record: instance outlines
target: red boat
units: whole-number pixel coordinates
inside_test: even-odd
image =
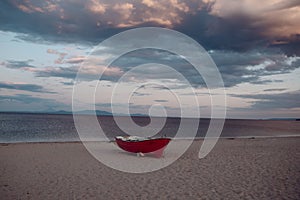
[[[125,137],[121,136],[116,136],[115,140],[118,146],[122,149],[128,152],[137,153],[153,153],[158,156],[161,156],[163,153],[163,151],[170,141],[172,139],[168,138],[146,138],[134,136],[129,136]]]

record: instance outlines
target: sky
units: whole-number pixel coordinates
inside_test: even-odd
[[[72,107],[72,94],[77,71],[84,66],[86,79],[82,81],[83,87],[80,100],[83,104],[89,102],[87,92],[95,90],[95,106],[97,110],[111,111],[111,104],[118,109],[119,113],[125,112],[128,105],[131,113],[153,114],[160,115],[160,110],[155,107],[164,106],[169,116],[179,116],[182,106],[192,114],[196,109],[191,99],[197,99],[202,117],[209,117],[211,113],[211,97],[218,94],[210,93],[203,79],[183,57],[164,50],[150,49],[129,52],[116,60],[108,67],[103,66],[99,60],[106,58],[107,54],[99,54],[88,67],[85,62],[98,44],[114,35],[130,29],[144,27],[157,27],[166,28],[183,33],[197,42],[206,50],[216,64],[224,83],[226,95],[227,118],[300,118],[300,1],[296,0],[242,0],[238,1],[234,0],[161,0],[124,1],[108,0],[1,0],[0,8],[0,111],[28,111],[35,112],[61,110],[71,111]],[[176,76],[171,76],[165,65],[170,66],[188,80],[189,85]],[[174,94],[178,94],[184,99],[184,103],[179,103]],[[121,88],[118,93],[112,93],[116,85]],[[103,76],[98,81],[98,71],[103,72]],[[129,78],[122,78],[128,72],[132,72]],[[91,86],[95,83],[99,86],[96,90]],[[142,69],[136,66],[147,64]],[[107,48],[118,48],[118,44]],[[116,97],[112,103],[112,96]],[[190,92],[191,86],[194,93]]]

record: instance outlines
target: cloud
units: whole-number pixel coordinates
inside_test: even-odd
[[[23,63],[28,63],[25,61],[9,61],[7,62],[3,62],[2,65],[8,68],[13,69],[18,69],[34,73],[36,77],[59,77],[63,78],[74,79],[75,78],[79,68],[79,66],[61,67],[50,67],[38,68],[34,66],[28,65],[23,65]]]
[[[85,56],[74,56],[65,60],[65,63],[72,64],[78,64],[82,63],[85,59]]]
[[[272,89],[266,89],[262,91],[269,92],[273,92],[276,91],[274,92],[279,91],[284,91],[288,89],[285,88],[276,88]]]
[[[26,91],[34,92],[49,93],[54,93],[56,92],[52,92],[48,91],[42,86],[34,84],[21,83],[11,82],[0,82],[0,88],[5,89],[10,89]]]
[[[150,93],[140,92],[135,91],[133,94],[133,96],[147,96],[152,95]]]
[[[71,67],[49,67],[37,70],[36,72],[35,70],[35,75],[38,77],[58,77],[70,79],[75,79],[77,72],[79,68],[78,66],[73,66]]]
[[[243,16],[246,18],[251,19],[251,25],[254,27],[264,27],[265,32],[261,34],[265,35],[278,37],[288,37],[296,33],[300,34],[300,28],[299,24],[300,16],[299,14],[291,14],[300,12],[300,2],[296,0],[286,1],[279,1],[275,2],[272,0],[263,1],[255,0],[246,0],[242,1],[228,0],[213,0],[213,4],[209,13],[226,19],[230,19],[234,18],[238,16]],[[285,23],[288,21],[290,23]]]
[[[168,100],[164,100],[158,99],[153,101],[158,102],[164,103],[162,102],[168,102]]]
[[[242,95],[230,94],[230,96],[242,98],[247,99],[252,102],[251,107],[248,109],[259,109],[263,110],[268,109],[289,109],[300,108],[300,100],[299,102],[300,96],[300,90],[296,91],[288,92],[281,93],[271,94],[256,94]]]
[[[89,81],[98,80],[100,73],[103,73],[102,77],[101,75],[101,80],[117,80],[122,74],[123,73],[121,69],[117,67],[113,67],[107,68],[103,66],[99,65],[88,65],[80,67],[81,66],[74,65],[76,66],[64,67],[50,67],[44,68],[37,70],[34,72],[36,77],[58,77],[70,79],[75,79],[77,75],[77,73],[80,73],[80,79],[87,81]]]
[[[271,82],[274,81],[279,81],[277,80],[266,80],[262,81],[261,78],[269,75],[282,74],[289,73],[296,69],[300,67],[300,57],[289,57],[279,51],[267,49],[257,50],[259,49],[248,52],[219,51],[215,51],[209,52],[218,67],[224,80],[225,86],[230,87],[234,86],[241,83],[247,82],[255,84],[262,84],[266,83],[265,81]]]
[[[59,7],[57,4],[52,2],[48,0],[47,0],[43,2],[35,2],[34,4],[30,1],[22,1],[24,2],[16,1],[12,1],[13,4],[18,8],[24,12],[28,13],[32,13],[36,12],[41,13],[52,12],[58,9]]]
[[[96,0],[90,0],[92,1],[88,1],[87,6],[88,9],[92,12],[96,14],[104,14],[106,10],[106,5],[104,4],[100,4],[102,3]]]
[[[245,82],[256,84],[264,84],[268,82],[277,82],[282,80],[263,80],[266,76],[280,74],[289,73],[300,67],[300,57],[289,57],[280,51],[272,49],[257,49],[247,52],[240,52],[220,50],[209,51],[210,56],[212,57],[218,68],[223,78],[224,83],[226,87],[232,87]],[[172,82],[172,89],[177,88],[187,87],[187,85],[182,86],[180,81],[176,75],[158,64],[169,66],[176,70],[180,74],[184,76],[188,80],[192,86],[197,87],[205,86],[205,82],[199,73],[195,70],[193,66],[181,57],[162,50],[147,49],[138,51],[131,52],[117,59],[113,64],[123,70],[125,73],[137,66],[147,63],[159,63],[149,65],[145,68],[138,69],[130,72],[135,79],[128,79],[128,81],[143,81],[148,79],[159,80],[177,80]],[[113,81],[117,81],[117,79],[110,79]]]
[[[80,0],[50,1],[40,1],[36,0],[24,1],[13,1],[5,0],[0,2],[0,30],[20,33],[19,38],[32,41],[36,40],[40,42],[43,40],[61,42],[91,43],[95,44],[112,35],[129,28],[148,26],[156,26],[172,28],[182,32],[190,36],[196,40],[206,48],[209,49],[244,51],[259,47],[274,47],[279,48],[284,51],[288,55],[300,55],[300,26],[298,22],[300,21],[300,10],[299,1],[294,0],[290,1],[285,1],[281,0],[276,3],[270,0],[265,1],[253,0],[238,1],[232,0],[227,1],[223,0],[184,1],[172,0],[150,0],[123,2],[115,0],[92,0],[84,1]]]
[[[9,61],[0,63],[0,65],[4,66],[11,69],[25,69],[36,68],[36,67],[30,64],[28,64],[34,60],[21,61],[7,60]]]
[[[67,54],[68,53],[63,53],[53,49],[47,49],[47,53],[51,54],[58,55],[58,58],[53,62],[56,64],[62,64],[64,59],[65,59],[65,58]]]
[[[84,1],[80,0],[72,1],[74,0],[56,1],[58,2],[33,0],[29,1],[11,1],[5,0],[0,2],[1,16],[0,24],[2,30],[28,34],[34,39],[35,36],[39,36],[47,40],[68,41],[82,40],[95,42],[103,39],[99,35],[104,38],[118,32],[124,28],[143,25],[159,25],[171,27],[182,20],[182,13],[187,13],[189,9],[185,2],[179,2],[176,0],[153,1],[157,6],[151,8],[139,1],[135,1],[131,3],[127,2],[114,1],[106,0],[102,1],[92,0]],[[36,21],[33,26],[32,21]]]
[[[161,50],[145,49],[144,50],[134,51],[120,57],[116,60],[107,69],[103,64],[101,55],[90,57],[87,61],[84,56],[78,56],[65,59],[62,61],[61,66],[52,66],[41,68],[37,68],[31,65],[28,65],[28,61],[9,61],[3,64],[5,66],[9,68],[25,70],[34,73],[36,77],[58,77],[70,79],[75,79],[76,75],[80,71],[82,77],[86,81],[98,80],[100,73],[103,73],[101,79],[116,82],[128,71],[126,82],[142,82],[146,80],[160,80],[170,87],[170,89],[180,89],[190,87],[174,73],[169,73],[171,72],[160,65],[170,66],[187,79],[193,87],[205,87],[205,83],[201,75],[195,70],[193,66],[181,57],[177,55]],[[272,49],[256,50],[245,52],[239,52],[220,50],[212,50],[208,52],[215,62],[221,74],[226,87],[232,87],[242,83],[263,84],[281,81],[279,80],[264,79],[266,76],[280,74],[289,73],[300,67],[300,57],[288,57],[280,51]],[[158,63],[149,65],[145,68],[137,69],[132,71],[135,67],[147,63]],[[80,69],[79,64],[84,64]],[[112,50],[109,54],[115,54]],[[53,50],[54,54],[59,53]],[[160,86],[152,86],[155,87],[162,87]]]
[[[73,86],[74,84],[74,82],[72,81],[68,82],[59,82],[62,83],[64,85],[69,86]]]
[[[299,4],[295,4],[291,7],[281,10],[276,10],[271,7],[275,4],[271,1],[266,1],[262,2],[257,0],[251,1],[235,1],[215,0],[209,2],[206,7],[197,11],[196,13],[186,15],[182,23],[178,25],[174,28],[190,36],[196,40],[207,49],[231,50],[236,51],[246,51],[262,47],[277,47],[286,53],[291,56],[296,55],[300,56],[299,45],[293,45],[299,43],[300,39],[299,35],[300,31],[300,26],[298,22],[300,19]],[[288,1],[279,1],[283,4]]]
[[[28,64],[32,60],[26,61],[18,61],[8,60],[10,61],[0,63],[0,65],[10,69],[17,69],[33,73],[37,77],[58,77],[70,79],[74,79],[79,71],[82,78],[88,81],[98,80],[100,73],[103,73],[102,78],[104,80],[115,80],[123,74],[122,68],[116,67],[111,67],[107,68],[101,64],[97,64],[93,59],[89,64],[83,66],[75,65],[73,64],[79,64],[84,61],[85,57],[77,56],[79,57],[73,57],[69,59],[64,60],[59,58],[59,61],[56,60],[55,64],[71,64],[66,66],[61,67],[51,66],[41,68]],[[60,53],[54,50],[48,50],[48,53],[55,54],[59,54],[60,58],[62,53]]]

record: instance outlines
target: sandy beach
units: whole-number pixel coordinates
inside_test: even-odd
[[[300,137],[292,138],[270,138],[248,139],[220,139],[211,153],[203,159],[198,159],[198,152],[202,141],[196,141],[182,157],[167,167],[157,171],[143,174],[134,174],[121,172],[107,167],[92,157],[81,143],[39,143],[5,144],[0,145],[0,197],[5,200],[14,199],[300,199]],[[124,154],[122,156],[133,156]]]

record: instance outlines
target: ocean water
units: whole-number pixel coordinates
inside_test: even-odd
[[[0,143],[33,142],[55,142],[80,141],[80,139],[75,126],[72,115],[35,114],[7,113],[0,113]],[[230,138],[241,137],[277,137],[300,136],[300,121],[284,120],[237,120],[229,119],[225,121],[225,124],[221,136]],[[111,116],[98,116],[98,122],[107,138],[112,139],[118,135],[127,135],[123,130],[122,131]],[[174,137],[178,130],[182,120],[178,118],[167,118],[166,122],[162,128],[158,127],[150,127],[154,129],[149,130],[143,129],[150,132],[153,131],[156,136],[165,135],[163,136]],[[194,119],[185,119],[184,123],[188,126],[194,127],[196,122],[198,125],[197,133],[196,137],[201,138],[205,137],[210,121],[209,119],[201,119],[199,123]],[[146,117],[133,117],[132,119],[138,126],[145,127],[150,123],[150,118]],[[93,131],[96,136],[98,130],[96,127],[92,131],[89,123],[91,116],[85,115],[87,116],[81,116],[86,122],[86,132]],[[126,122],[129,117],[118,117],[118,120]],[[186,132],[182,137],[190,137],[189,129]],[[129,123],[125,129],[130,130],[131,128]],[[160,118],[155,118],[155,120],[164,120]]]

